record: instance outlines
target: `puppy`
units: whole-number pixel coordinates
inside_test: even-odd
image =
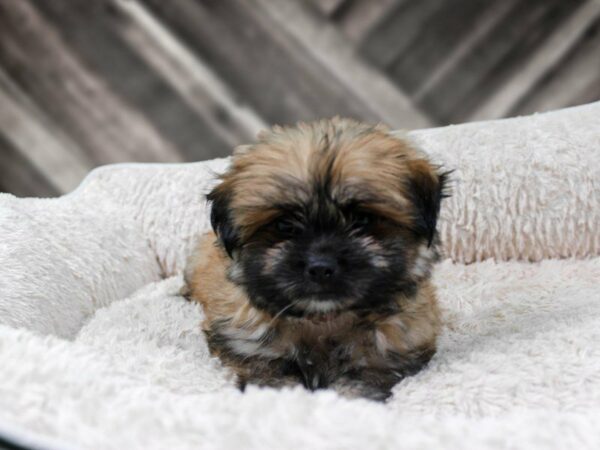
[[[440,322],[435,290],[430,281],[431,265],[438,259],[436,225],[446,177],[406,140],[391,135],[386,129],[345,119],[336,118],[292,127],[276,127],[260,134],[255,144],[238,148],[220,183],[207,195],[212,204],[211,220],[213,231],[204,236],[185,270],[190,297],[202,304],[205,316],[203,327],[211,352],[237,373],[240,389],[249,384],[277,387],[301,383],[308,389],[332,388],[344,396],[386,400],[397,381],[420,370],[434,354]]]

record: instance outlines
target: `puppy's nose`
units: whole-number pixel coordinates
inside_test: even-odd
[[[309,259],[306,269],[306,274],[310,280],[319,283],[331,282],[337,274],[339,270],[337,262],[334,258],[326,256],[316,256]]]

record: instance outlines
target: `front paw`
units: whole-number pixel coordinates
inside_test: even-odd
[[[293,387],[301,384],[297,378],[288,376],[267,376],[255,375],[251,376],[245,375],[237,375],[237,388],[244,393],[248,385],[252,385],[262,387],[280,388],[287,387]]]
[[[341,396],[347,398],[364,398],[380,402],[385,402],[392,394],[390,385],[379,385],[363,381],[363,380],[347,378],[341,378],[329,386]]]

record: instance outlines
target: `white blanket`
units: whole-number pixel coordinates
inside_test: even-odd
[[[427,369],[395,386],[393,398],[385,405],[362,400],[345,400],[328,391],[309,393],[300,388],[281,391],[251,388],[243,395],[234,389],[230,374],[209,354],[199,327],[202,311],[178,295],[183,283],[180,274],[195,237],[208,226],[203,195],[215,181],[209,172],[223,170],[226,160],[182,165],[119,165],[96,170],[73,194],[53,200],[20,199],[0,194],[0,433],[24,443],[45,448],[133,449],[138,448],[461,448],[598,448],[600,444],[600,292],[600,103],[531,117],[413,132],[410,136],[448,168],[455,169],[454,197],[443,207],[441,229],[448,259],[439,264],[435,274],[445,325],[437,353]]]

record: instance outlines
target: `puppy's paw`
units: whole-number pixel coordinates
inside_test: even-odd
[[[261,376],[238,375],[236,384],[238,389],[243,392],[244,392],[249,385],[252,385],[260,387],[269,387],[274,388],[293,387],[301,384],[297,378],[286,376],[280,376],[276,377],[268,376],[265,377]]]
[[[375,401],[384,402],[392,396],[391,388],[387,386],[381,386],[369,383],[361,380],[346,378],[341,378],[329,386],[341,396],[347,398],[364,398]]]

